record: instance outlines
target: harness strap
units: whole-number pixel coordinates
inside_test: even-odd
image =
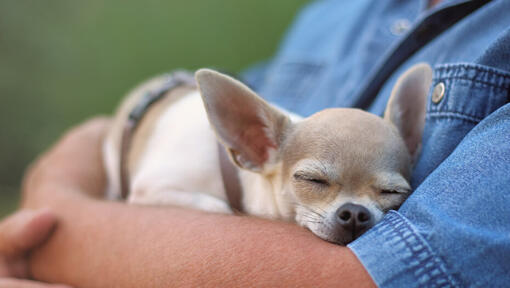
[[[153,105],[163,98],[169,92],[178,87],[184,86],[195,87],[196,85],[193,75],[191,73],[183,71],[178,71],[169,75],[167,81],[157,90],[147,92],[141,100],[130,113],[122,131],[120,153],[120,175],[121,195],[122,199],[126,199],[129,194],[129,185],[128,156],[133,135],[139,123],[143,117]],[[242,207],[241,196],[242,191],[237,170],[228,157],[224,147],[218,141],[218,155],[222,180],[228,201],[233,211],[239,213],[243,211]]]
[[[150,108],[156,103],[164,97],[167,93],[176,88],[184,85],[192,87],[196,86],[193,74],[183,71],[177,71],[170,74],[166,82],[157,90],[147,92],[142,98],[141,100],[130,113],[122,131],[120,153],[120,182],[121,198],[126,199],[129,193],[129,182],[128,159],[128,155],[133,135],[140,121]]]

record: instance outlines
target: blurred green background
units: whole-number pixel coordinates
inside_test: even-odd
[[[106,114],[111,112],[125,92],[141,81],[156,74],[178,68],[195,69],[201,67],[220,67],[229,71],[238,72],[256,62],[270,57],[274,53],[285,30],[298,10],[308,0],[183,0],[179,1],[75,0],[1,0],[0,6],[0,218],[14,210],[17,204],[19,185],[25,168],[39,153],[48,147],[68,128],[95,114]]]

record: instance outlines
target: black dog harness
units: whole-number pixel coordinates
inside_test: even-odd
[[[170,92],[176,88],[185,86],[193,88],[197,87],[193,75],[185,71],[177,71],[170,74],[164,84],[156,90],[147,92],[130,113],[122,131],[120,153],[120,181],[121,195],[122,199],[126,199],[130,192],[128,164],[128,156],[133,136],[136,129],[141,120],[153,105],[161,100]],[[242,212],[241,195],[241,187],[237,170],[230,161],[224,147],[218,143],[218,150],[220,167],[224,188],[229,202],[232,209],[237,212]]]

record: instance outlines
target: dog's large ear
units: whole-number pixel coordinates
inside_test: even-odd
[[[232,161],[242,168],[262,173],[267,164],[275,163],[278,158],[278,150],[282,140],[284,131],[290,121],[288,117],[274,108],[246,86],[237,80],[212,70],[206,69],[200,69],[195,75],[210,122],[220,140],[230,154]]]
[[[422,134],[425,122],[426,107],[428,91],[432,81],[432,69],[427,63],[420,63],[415,65],[405,72],[397,81],[393,89],[385,111],[384,118],[392,123],[396,126],[404,140],[413,159],[415,159],[420,150]]]

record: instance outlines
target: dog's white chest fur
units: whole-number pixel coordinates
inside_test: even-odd
[[[168,106],[158,119],[142,153],[139,161],[131,176],[129,203],[140,204],[173,205],[195,208],[202,210],[227,213],[231,212],[225,192],[219,167],[217,139],[211,127],[199,91],[194,91]],[[280,214],[271,185],[266,179],[255,173],[241,170],[239,174],[243,193],[243,205],[249,214],[272,218],[279,218]],[[107,161],[115,161],[119,158],[107,154]],[[119,153],[114,149],[105,148],[106,153]],[[114,163],[107,163],[106,167],[115,167]],[[107,140],[106,145],[114,145]],[[118,172],[109,171],[111,175]]]
[[[132,177],[132,191],[129,202],[150,201],[139,198],[147,198],[149,194],[158,191],[165,194],[170,191],[199,192],[204,192],[219,199],[225,199],[220,175],[218,168],[217,149],[215,145],[216,139],[207,119],[199,93],[195,92],[191,95],[187,95],[168,107],[157,122],[141,157],[140,164]]]

